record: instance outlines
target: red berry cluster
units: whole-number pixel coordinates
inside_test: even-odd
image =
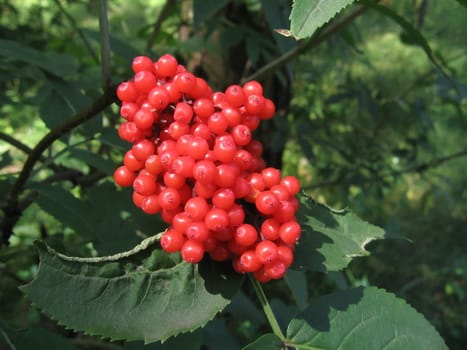
[[[241,273],[252,272],[260,282],[281,278],[292,263],[294,247],[302,231],[294,216],[298,208],[297,194],[300,187],[298,180],[291,176],[281,177],[280,170],[266,166],[262,157],[262,144],[252,138],[252,132],[258,128],[260,121],[272,118],[275,112],[275,104],[269,99],[264,97],[262,85],[254,80],[242,85],[231,85],[223,92],[213,92],[205,81],[189,72],[171,55],[164,55],[154,62],[147,56],[135,57],[132,67],[135,74],[132,80],[121,83],[117,90],[117,96],[122,102],[120,113],[125,120],[119,127],[119,137],[134,144],[123,158],[123,164],[114,173],[115,182],[121,186],[133,186],[133,202],[147,214],[159,213],[170,226],[159,242],[166,252],[181,252],[183,259],[191,263],[198,263],[207,251],[214,261],[232,260],[234,269]]]

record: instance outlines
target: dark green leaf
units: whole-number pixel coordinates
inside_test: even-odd
[[[194,24],[196,28],[205,20],[210,18],[229,3],[229,0],[193,0],[193,8]]]
[[[283,348],[283,344],[281,340],[275,335],[271,333],[270,334],[266,334],[260,337],[253,342],[242,348],[242,350],[282,350]]]
[[[361,0],[365,5],[375,10],[388,17],[398,24],[404,31],[405,40],[410,43],[421,47],[427,56],[432,62],[435,66],[439,66],[433,55],[432,49],[423,35],[409,22],[390,8],[376,3],[370,0]]]
[[[33,327],[22,331],[5,331],[0,328],[0,332],[3,333],[4,341],[9,345],[6,349],[17,350],[46,349],[49,350],[76,350],[77,348],[70,343],[67,339],[59,334],[43,328]],[[0,339],[2,338],[0,334]],[[1,340],[0,345],[2,345]]]
[[[295,253],[294,268],[318,271],[336,271],[345,268],[353,258],[370,254],[364,247],[372,241],[380,239],[389,238],[387,233],[382,229],[364,221],[348,209],[337,211],[318,203],[306,195],[300,197],[301,204],[298,214],[298,219],[302,227],[302,235],[296,249]]]
[[[188,332],[203,326],[228,304],[241,283],[241,277],[229,267],[208,261],[195,265],[173,260],[174,255],[169,256],[152,246],[147,245],[132,255],[119,254],[115,261],[99,262],[83,262],[83,259],[70,258],[59,254],[39,241],[40,259],[39,270],[35,279],[21,289],[30,300],[46,314],[68,328],[113,339],[140,340],[147,342],[164,341],[168,338],[183,332]]]
[[[317,299],[306,309],[297,315],[291,322],[287,330],[287,338],[296,349],[310,349],[343,350],[366,349],[404,350],[422,349],[427,350],[443,350],[447,348],[443,340],[429,322],[420,314],[403,300],[398,298],[393,295],[375,287],[351,289],[337,292]]]
[[[165,342],[163,344],[159,342],[156,343],[146,344],[140,341],[136,342],[130,342],[125,344],[124,350],[197,350],[201,349],[203,341],[203,333],[199,330],[193,331],[195,332],[181,334],[170,338]]]
[[[112,175],[116,167],[114,163],[110,160],[103,157],[93,152],[83,149],[75,148],[71,148],[70,153],[75,157],[93,167],[108,175]]]
[[[221,318],[217,318],[208,323],[203,329],[204,339],[204,344],[210,349],[215,349],[219,347],[219,344],[222,344],[222,350],[236,350],[240,348],[239,341],[234,334],[230,332],[226,325],[226,321]]]
[[[299,309],[305,308],[308,303],[308,288],[306,276],[303,272],[289,269],[286,274],[284,278],[291,291],[294,298]]]
[[[54,53],[49,52],[45,53],[20,44],[16,42],[8,40],[0,39],[0,56],[3,56],[7,60],[18,61],[37,66],[46,71],[58,77],[64,77],[75,73],[78,68],[78,62],[74,57],[62,54]]]
[[[333,17],[343,9],[355,1],[356,0],[335,0],[331,1],[325,0],[294,0],[291,14],[290,15],[291,25],[290,30],[292,35],[297,39],[302,39],[310,36],[320,27],[331,20]]]
[[[42,184],[34,184],[30,187],[39,193],[39,196],[36,200],[37,204],[44,210],[61,222],[83,236],[91,239],[98,236],[98,229],[93,220],[93,208],[77,198],[61,187]]]

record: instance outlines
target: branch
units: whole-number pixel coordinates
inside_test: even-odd
[[[399,170],[395,171],[391,171],[385,174],[374,177],[369,178],[364,181],[365,183],[378,182],[386,178],[400,176],[404,174],[411,173],[422,173],[428,170],[439,166],[445,163],[460,157],[467,156],[467,149],[465,149],[446,156],[441,157],[427,162],[412,166]],[[335,186],[344,183],[346,180],[341,178],[336,180],[323,182],[317,184],[311,185],[306,187],[305,190],[310,190],[318,188]]]
[[[157,19],[153,26],[152,31],[150,37],[149,36],[146,46],[145,51],[148,55],[151,51],[152,47],[160,31],[162,24],[164,21],[168,16],[172,7],[176,4],[176,0],[167,0],[164,5],[164,6],[161,10]]]
[[[307,50],[317,47],[323,42],[347,26],[366,11],[368,7],[361,5],[357,5],[348,13],[332,22],[316,35],[315,35],[306,41],[299,42],[301,43],[293,49],[285,53],[281,56],[266,65],[251,75],[243,79],[242,80],[242,84],[248,81],[261,79],[275,71],[279,68],[285,65]]]
[[[79,28],[76,22],[72,16],[67,12],[60,2],[60,0],[54,0],[57,6],[67,19],[69,22],[72,28],[76,31],[83,42],[86,48],[93,59],[96,63],[97,64],[99,64],[99,59],[97,55],[94,51],[90,43],[84,34]]]
[[[19,175],[7,196],[3,209],[5,217],[2,227],[2,243],[7,244],[13,228],[21,214],[21,208],[19,208],[18,199],[24,188],[27,181],[30,176],[36,162],[40,160],[42,154],[51,144],[62,136],[96,115],[112,104],[116,99],[115,95],[116,91],[116,87],[112,85],[104,94],[90,105],[82,110],[60,125],[53,129],[41,139],[30,153]]]
[[[101,38],[101,60],[102,86],[105,91],[108,88],[112,85],[111,70],[111,61],[110,54],[111,56],[110,43],[109,24],[108,19],[107,0],[101,0],[99,8],[99,24],[102,37]]]
[[[29,154],[32,152],[32,149],[28,146],[20,141],[9,135],[5,133],[1,132],[0,133],[0,140],[2,140],[10,144],[28,155]]]

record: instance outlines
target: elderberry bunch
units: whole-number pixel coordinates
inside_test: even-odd
[[[180,252],[185,261],[198,264],[207,252],[214,261],[232,260],[233,268],[240,273],[252,273],[260,283],[281,278],[293,261],[293,250],[302,230],[295,217],[299,204],[296,196],[300,188],[299,180],[291,176],[282,177],[280,170],[267,166],[261,157],[263,150],[262,144],[253,138],[252,132],[258,128],[260,121],[272,118],[275,112],[275,104],[263,95],[262,85],[254,80],[242,85],[231,85],[223,92],[214,92],[205,81],[189,72],[172,56],[167,54],[155,61],[145,56],[136,57],[132,64],[134,78],[119,85],[117,95],[122,102],[120,112],[125,121],[119,126],[118,133],[122,139],[133,144],[123,157],[123,165],[117,168],[114,174],[115,183],[124,187],[133,187],[133,203],[147,214],[158,214],[170,225],[160,240],[161,247],[167,252]]]

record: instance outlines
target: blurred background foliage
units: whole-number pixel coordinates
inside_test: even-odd
[[[311,276],[313,284],[308,287],[310,298],[336,287],[374,284],[402,296],[433,323],[452,350],[467,348],[467,177],[465,171],[467,165],[467,12],[463,1],[408,0],[382,2],[426,39],[434,55],[430,58],[394,20],[370,8],[309,50],[296,50],[298,43],[273,31],[289,27],[290,2],[285,0],[183,1],[166,0],[128,1],[117,0],[108,2],[113,83],[125,80],[131,75],[131,61],[136,55],[147,54],[154,58],[169,52],[219,90],[253,77],[265,84],[265,94],[277,103],[278,116],[261,127],[257,136],[263,140],[268,163],[300,177],[304,189],[317,199],[335,208],[350,207],[366,220],[409,239],[371,244],[372,256],[356,260],[343,273]],[[46,338],[60,349],[89,348],[139,349],[141,343],[111,344],[61,329],[32,308],[16,288],[33,278],[38,263],[33,241],[41,238],[59,250],[74,255],[108,254],[128,249],[145,236],[161,231],[164,226],[158,218],[145,216],[133,208],[129,192],[115,188],[111,176],[127,147],[117,136],[114,128],[120,121],[116,104],[58,139],[42,155],[19,198],[20,218],[13,223],[12,235],[4,229],[0,260],[0,329],[5,339],[19,337],[14,330],[25,329],[26,339]],[[7,195],[27,158],[41,138],[101,95],[99,1],[29,0],[1,0],[0,7],[0,190],[3,230],[8,220]],[[232,350],[255,337],[264,321],[242,292],[226,312],[188,342],[213,350],[220,341]],[[288,304],[294,300],[284,281],[268,285],[268,292],[277,296],[274,306],[285,320],[294,307]],[[279,65],[277,59],[295,49],[289,64]],[[254,75],[272,61],[272,68],[268,74]],[[147,348],[167,348],[156,343]],[[301,281],[292,274],[289,280]]]

